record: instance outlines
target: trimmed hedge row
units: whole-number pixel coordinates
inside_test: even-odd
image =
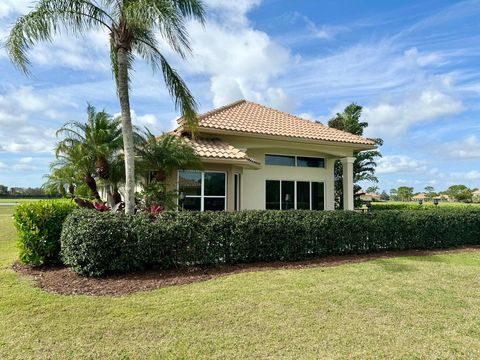
[[[154,222],[143,216],[130,216],[76,209],[66,220],[61,239],[62,249],[61,253],[63,262],[81,275],[101,276],[107,273],[141,269],[153,265],[167,268],[192,265],[208,266],[223,263],[231,264],[261,261],[296,261],[324,255],[357,254],[389,250],[428,249],[480,244],[480,215],[479,211],[459,210],[446,212],[393,211],[375,212],[367,214],[350,212],[282,211],[245,211],[233,213],[219,212],[186,212],[164,213]]]
[[[23,203],[15,207],[13,216],[16,229],[19,236],[18,244],[19,254],[19,258],[21,262],[35,265],[50,264],[59,262],[60,242],[60,237],[63,223],[66,218],[74,209],[78,208],[74,202],[70,200],[60,199],[62,200],[46,200]]]
[[[454,203],[441,203],[437,206],[430,202],[426,202],[421,205],[416,202],[372,202],[372,210],[427,210],[446,211],[462,209],[466,209],[480,211],[480,204]]]

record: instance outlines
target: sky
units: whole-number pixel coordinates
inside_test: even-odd
[[[413,186],[417,192],[430,185],[439,191],[458,183],[480,188],[480,1],[336,0],[204,0],[209,20],[205,26],[192,22],[187,24],[193,51],[191,57],[181,61],[163,42],[161,50],[188,84],[203,111],[243,98],[324,123],[352,101],[363,106],[362,120],[369,123],[365,136],[384,139],[377,171],[380,189],[388,191],[399,186]],[[107,33],[100,29],[76,38],[65,34],[56,36],[52,43],[41,43],[28,53],[32,63],[30,77],[19,72],[9,61],[4,49],[0,47],[0,185],[28,187],[41,186],[53,157],[56,130],[67,121],[85,121],[87,102],[114,115],[120,113],[109,62]],[[137,60],[133,76],[131,101],[135,123],[159,134],[174,127],[177,114],[160,75],[154,74],[146,64]],[[31,0],[3,0],[0,4],[0,39],[4,40],[17,17],[28,12],[32,5]]]

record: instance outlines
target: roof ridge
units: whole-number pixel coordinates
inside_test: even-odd
[[[214,109],[204,113],[203,113],[197,116],[199,120],[203,118],[217,113],[233,107],[239,105],[239,104],[247,102],[245,99],[241,99],[231,103],[215,108]]]

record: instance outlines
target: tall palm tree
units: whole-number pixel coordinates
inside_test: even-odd
[[[29,60],[26,52],[38,42],[51,40],[54,35],[62,30],[79,34],[92,29],[102,28],[109,30],[111,63],[121,107],[126,176],[126,213],[134,213],[134,192],[135,188],[134,161],[135,154],[129,95],[129,73],[133,66],[134,54],[138,55],[152,66],[153,70],[161,70],[168,90],[174,99],[177,110],[180,110],[186,124],[193,128],[196,124],[196,102],[186,85],[175,70],[171,67],[159,49],[159,45],[155,36],[158,32],[175,52],[183,58],[190,52],[189,40],[184,21],[191,18],[203,23],[205,19],[204,8],[201,0],[40,0],[30,13],[19,18],[11,31],[7,40],[6,47],[10,58],[23,72],[28,73]]]

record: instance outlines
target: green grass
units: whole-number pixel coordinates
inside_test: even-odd
[[[468,252],[434,256],[387,259],[334,267],[265,271],[237,274],[199,283],[172,287],[121,297],[60,296],[44,292],[34,287],[30,281],[21,278],[9,268],[16,256],[15,235],[10,216],[11,206],[4,212],[0,206],[0,350],[0,359],[89,359],[168,358],[189,359],[348,358],[396,358],[421,359],[458,358],[471,359],[480,357],[480,295],[480,252]]]
[[[25,202],[38,201],[43,199],[29,198],[0,198],[0,203],[23,203]]]

